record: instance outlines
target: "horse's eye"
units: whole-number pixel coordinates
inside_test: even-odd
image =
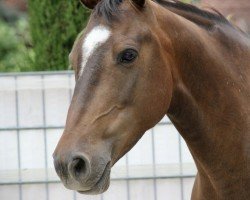
[[[125,50],[121,53],[120,54],[118,57],[118,59],[119,63],[123,63],[125,64],[133,62],[137,57],[138,55],[137,51],[136,51],[133,49],[128,49],[126,50]]]

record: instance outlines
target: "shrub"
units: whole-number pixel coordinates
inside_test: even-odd
[[[77,1],[45,0],[29,0],[28,3],[30,22],[31,33],[33,41],[35,56],[35,61],[33,66],[34,70],[38,71],[49,70],[64,70],[68,68],[68,55],[75,39],[77,35],[84,27],[87,21],[89,15],[89,11],[83,8],[81,4]]]
[[[28,24],[26,19],[24,16],[17,21],[12,24],[8,24],[0,19],[0,71],[3,72],[31,71],[31,65],[34,55],[33,51],[31,47],[31,40],[29,36]]]

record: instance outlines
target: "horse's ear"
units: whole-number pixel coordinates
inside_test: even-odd
[[[85,6],[90,9],[93,9],[97,4],[100,0],[80,0],[81,3]]]
[[[145,4],[145,0],[132,0],[133,4],[137,7],[139,8],[143,8]]]

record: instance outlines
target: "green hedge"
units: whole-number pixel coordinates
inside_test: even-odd
[[[31,35],[33,40],[33,45],[35,56],[33,66],[34,71],[57,70],[64,70],[68,68],[68,55],[75,39],[78,33],[83,29],[86,24],[89,15],[89,11],[83,8],[79,1],[75,0],[71,1],[72,0],[52,0],[29,0],[28,3]]]
[[[31,63],[33,62],[34,54],[32,47],[27,20],[26,17],[21,17],[16,21],[10,24],[0,19],[0,72],[14,72],[27,71],[31,71],[32,69]]]

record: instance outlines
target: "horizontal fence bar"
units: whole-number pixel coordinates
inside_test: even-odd
[[[62,129],[65,127],[63,126],[47,126],[49,127],[43,126],[39,126],[35,127],[18,127],[20,128],[14,127],[4,128],[0,128],[0,132],[3,131],[15,131],[19,130],[17,131],[28,130],[40,130],[49,129],[47,130],[56,129]]]
[[[15,77],[24,76],[40,76],[44,75],[45,76],[50,75],[48,76],[53,75],[73,75],[74,71],[73,70],[70,70],[66,71],[52,71],[36,72],[26,72],[18,73],[20,72],[12,73],[0,73],[0,77],[13,77],[17,76]]]
[[[147,177],[132,177],[116,178],[112,178],[111,181],[125,181],[148,180],[153,180],[170,179],[180,179],[195,178],[195,175],[176,175],[172,176],[165,176]],[[59,180],[49,180],[47,181],[34,181],[12,182],[6,182],[0,183],[0,186],[7,185],[20,185],[27,184],[25,185],[40,184],[46,184],[61,183],[61,181]]]
[[[56,129],[63,129],[66,127],[62,126],[38,126],[34,127],[14,127],[0,128],[0,132],[3,131],[15,131],[30,130],[40,130],[49,129],[47,130]],[[156,125],[174,125],[170,122],[161,122]]]

